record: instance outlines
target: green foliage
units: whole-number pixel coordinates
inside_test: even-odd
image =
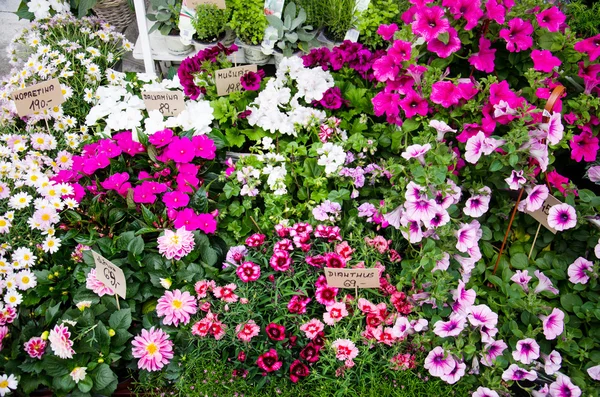
[[[297,8],[294,2],[288,2],[282,15],[282,19],[274,15],[269,15],[265,18],[269,21],[271,34],[267,34],[267,39],[271,40],[273,45],[276,45],[279,50],[282,51],[284,56],[288,57],[298,50],[306,52],[315,44],[315,40],[316,32],[312,26],[304,24],[306,20],[306,12],[302,7]]]
[[[322,3],[324,18],[323,24],[324,24],[328,36],[335,41],[342,41],[347,31],[354,26],[355,16],[355,0],[323,0]]]
[[[199,4],[196,9],[196,14],[192,20],[192,25],[194,26],[196,33],[198,39],[202,41],[215,41],[218,37],[225,29],[230,16],[231,10],[230,8],[222,9],[218,8],[215,4]]]
[[[397,23],[399,18],[400,12],[397,0],[372,0],[366,10],[360,13],[358,19],[357,28],[360,32],[359,41],[372,50],[379,49],[386,46],[387,43],[377,32],[378,27],[383,24]]]
[[[151,11],[147,13],[148,20],[155,22],[150,29],[149,32],[150,33],[156,30],[160,31],[161,34],[168,35],[174,31],[178,31],[179,15],[181,8],[181,2],[177,0],[149,0],[152,8]]]
[[[263,40],[265,28],[269,25],[264,13],[264,2],[261,0],[231,0],[230,2],[232,11],[231,18],[229,22],[229,26],[236,34],[241,41],[250,45],[259,45]]]
[[[306,21],[307,25],[311,25],[316,30],[320,29],[323,25],[323,22],[325,18],[325,14],[324,9],[322,6],[322,0],[296,0],[295,2],[297,6],[302,8],[306,11],[307,15]]]
[[[575,0],[564,5],[567,16],[567,22],[571,29],[578,34],[584,37],[591,37],[600,34],[600,2],[592,1]]]

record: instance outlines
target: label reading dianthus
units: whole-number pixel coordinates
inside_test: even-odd
[[[342,268],[324,268],[327,284],[332,287],[341,288],[348,288],[352,289],[361,288],[380,288],[379,270],[374,268],[364,269],[366,268],[356,268],[352,269]]]

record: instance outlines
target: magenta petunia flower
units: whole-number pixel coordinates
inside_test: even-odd
[[[542,72],[548,73],[552,72],[555,67],[559,67],[562,63],[560,59],[552,55],[552,53],[548,50],[536,50],[532,50],[531,57],[534,63],[534,70]]]
[[[580,388],[572,383],[569,377],[559,374],[557,377],[556,381],[550,384],[549,391],[549,395],[553,397],[580,397],[582,393]]]
[[[560,370],[562,362],[562,358],[559,352],[554,350],[548,355],[542,354],[544,361],[544,369],[547,375],[552,375]]]
[[[577,223],[577,217],[575,209],[568,204],[564,203],[562,204],[558,204],[551,207],[548,214],[548,222],[549,226],[559,231],[563,231],[575,227]]]
[[[495,391],[485,387],[480,386],[477,389],[471,396],[472,397],[499,397],[498,393]]]
[[[524,102],[524,98],[518,96],[514,91],[510,89],[509,83],[504,80],[498,83],[494,83],[490,85],[490,103],[493,105],[499,105],[501,101],[506,102],[511,109],[516,109],[522,106]]]
[[[584,131],[579,135],[574,135],[569,143],[571,150],[571,158],[578,162],[584,160],[587,162],[591,162],[596,160],[597,154],[599,147],[599,141],[598,137],[594,136],[589,133]]]
[[[150,330],[142,329],[141,334],[136,336],[132,342],[132,354],[134,358],[139,358],[138,364],[138,368],[150,371],[158,371],[168,364],[173,357],[173,342],[169,340],[169,337],[163,330],[152,327]]]
[[[568,268],[569,282],[576,284],[586,284],[589,280],[589,276],[588,272],[591,272],[593,267],[593,262],[589,261],[582,257],[578,257]]]
[[[537,294],[543,291],[548,291],[554,293],[552,294],[557,294],[560,292],[553,285],[552,281],[540,271],[536,270],[534,274],[538,279],[539,282],[534,291]]]
[[[260,85],[262,80],[260,73],[256,73],[251,71],[249,71],[240,77],[240,82],[243,88],[248,91],[255,91],[260,89]]]
[[[436,54],[441,58],[447,58],[454,53],[458,51],[461,47],[461,42],[457,32],[452,26],[447,30],[448,38],[446,42],[445,42],[436,37],[428,41],[427,49],[432,52]]]
[[[536,15],[537,21],[540,27],[546,28],[549,32],[555,32],[559,31],[560,27],[565,21],[566,17],[558,7],[554,6],[544,10]]]
[[[485,38],[486,37],[481,37],[479,41],[479,51],[471,55],[468,60],[471,65],[476,69],[488,73],[492,73],[495,68],[495,55],[496,49],[491,49],[491,41]]]
[[[432,92],[430,96],[431,101],[437,104],[439,104],[446,108],[458,104],[462,96],[460,90],[452,82],[448,81],[440,81],[432,84]]]
[[[531,364],[531,362],[539,357],[540,350],[539,346],[535,340],[531,338],[526,338],[517,342],[515,350],[512,353],[513,358],[517,361],[519,361],[524,364]]]
[[[269,351],[259,356],[256,363],[260,369],[266,372],[273,372],[279,370],[282,366],[284,362],[280,361],[276,350],[271,348]]]
[[[449,374],[453,370],[456,365],[456,362],[453,357],[446,353],[440,345],[431,350],[425,360],[424,364],[424,368],[429,370],[429,372],[432,376],[441,377],[442,375]]]
[[[443,6],[448,7],[455,20],[462,18],[466,20],[465,30],[471,30],[478,24],[484,13],[481,9],[481,0],[443,0]]]
[[[442,33],[447,32],[450,26],[449,20],[445,18],[445,13],[443,8],[436,6],[431,7],[419,7],[414,16],[415,20],[412,24],[413,33],[422,37],[428,42],[438,37]]]
[[[487,16],[497,22],[498,24],[503,25],[505,21],[505,17],[506,15],[514,5],[514,0],[487,0],[486,6]]]
[[[437,335],[444,338],[452,336],[454,337],[459,335],[465,327],[467,321],[465,317],[461,315],[456,313],[452,313],[448,321],[442,321],[440,320],[435,323],[433,332]]]
[[[389,56],[398,64],[404,61],[407,61],[411,59],[412,50],[412,46],[410,42],[399,40],[395,40],[391,47],[388,49],[387,54]]]
[[[528,380],[533,381],[537,379],[537,373],[534,371],[528,371],[519,367],[515,364],[511,364],[508,369],[504,371],[502,375],[502,379],[507,382],[510,381],[520,381],[524,379]]]
[[[241,280],[246,283],[258,280],[261,273],[259,265],[249,261],[243,263],[236,268],[236,273]]]
[[[600,55],[600,34],[597,35],[583,40],[582,40],[575,44],[574,47],[575,50],[581,53],[587,54],[592,62],[596,60]]]
[[[503,340],[497,340],[487,344],[484,346],[484,350],[481,356],[481,363],[486,366],[492,366],[497,357],[501,356],[508,346]]]
[[[387,25],[384,24],[380,25],[376,32],[378,34],[385,40],[391,40],[398,29],[398,26],[394,23]]]
[[[188,291],[182,292],[178,289],[173,291],[165,291],[165,293],[162,297],[158,299],[156,309],[158,317],[165,317],[162,322],[166,325],[172,325],[176,327],[181,323],[185,325],[189,323],[191,316],[197,312],[197,307],[196,300]]]
[[[399,104],[400,98],[398,94],[381,91],[372,99],[372,103],[374,108],[374,114],[377,116],[381,116],[384,114],[387,116],[396,117],[399,113]]]
[[[424,99],[417,93],[413,90],[409,90],[406,95],[403,99],[398,102],[405,114],[406,118],[411,118],[416,115],[426,116],[429,110],[428,102]]]
[[[533,40],[531,36],[533,32],[533,27],[529,21],[526,21],[520,18],[514,18],[508,22],[509,29],[500,29],[499,36],[504,39],[507,43],[506,47],[509,52],[520,52],[529,49],[533,44]]]
[[[385,55],[378,59],[374,62],[372,67],[374,76],[379,82],[394,81],[398,75],[400,69],[398,63],[394,57]]]
[[[528,270],[520,271],[522,270],[517,270],[515,274],[511,277],[511,281],[512,281],[521,286],[525,292],[528,292],[528,284],[532,277],[528,275]]]

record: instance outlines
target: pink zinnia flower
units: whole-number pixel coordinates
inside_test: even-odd
[[[88,274],[86,278],[86,288],[91,290],[99,296],[101,297],[105,295],[111,295],[111,296],[115,294],[114,290],[104,284],[104,283],[97,279],[96,273],[96,269],[92,268]]]
[[[568,268],[569,282],[576,284],[585,284],[589,281],[589,277],[588,272],[592,272],[591,271],[593,267],[593,262],[589,261],[582,257],[578,257]]]
[[[50,346],[54,354],[59,357],[63,359],[68,359],[72,358],[76,351],[72,347],[74,342],[70,338],[71,334],[67,327],[63,324],[55,326],[49,333],[48,341],[50,342]]]
[[[300,330],[304,332],[307,338],[312,340],[313,339],[324,329],[324,325],[320,320],[313,318],[307,323],[303,324],[300,328]]]
[[[558,204],[551,207],[548,214],[548,225],[553,228],[559,231],[563,231],[575,227],[577,223],[577,217],[575,209],[568,204],[564,203],[562,204]]]
[[[249,342],[253,337],[258,335],[260,331],[260,327],[256,324],[254,320],[250,320],[244,324],[240,324],[236,326],[236,331],[237,337],[244,342]]]
[[[458,51],[461,47],[461,42],[457,32],[453,27],[449,27],[447,31],[448,37],[446,44],[438,38],[434,38],[430,41],[428,41],[427,49],[432,52],[436,54],[441,58],[447,58],[454,53]]]
[[[592,62],[596,60],[600,55],[600,34],[597,35],[583,40],[582,40],[575,44],[574,47],[575,50],[581,53],[587,54]]]
[[[557,372],[561,368],[562,358],[560,354],[555,349],[548,355],[542,354],[544,361],[544,369],[547,375],[552,375]]]
[[[534,63],[534,70],[543,72],[548,73],[552,72],[555,67],[559,67],[562,63],[560,59],[553,56],[549,50],[532,50],[531,57]]]
[[[472,397],[499,397],[498,393],[497,392],[485,387],[480,386],[471,396]]]
[[[139,358],[138,364],[138,368],[150,371],[158,371],[168,364],[173,357],[173,342],[169,340],[169,337],[163,330],[152,327],[150,330],[143,329],[140,335],[137,335],[132,342],[132,354],[134,358]]]
[[[163,255],[167,259],[172,259],[179,260],[189,254],[195,246],[194,236],[192,232],[188,231],[184,228],[180,228],[175,232],[169,230],[165,230],[163,235],[157,238],[159,253]]]
[[[465,317],[461,315],[456,313],[452,313],[449,320],[445,322],[440,320],[435,323],[433,332],[437,335],[444,338],[451,336],[455,337],[459,335],[465,327],[467,321]]]
[[[441,346],[437,346],[431,351],[429,353],[425,360],[424,364],[424,368],[429,370],[429,373],[433,376],[440,377],[451,372],[456,365],[456,361],[449,354],[445,353]]]
[[[536,270],[533,274],[538,278],[539,282],[534,291],[537,294],[543,291],[549,291],[555,294],[557,294],[560,292],[553,285],[552,281],[540,271]]]
[[[378,34],[385,40],[391,40],[398,29],[398,26],[394,23],[387,25],[384,24],[380,25],[376,32]]]
[[[555,6],[544,10],[536,15],[537,21],[540,27],[546,28],[549,32],[555,32],[559,31],[560,26],[565,22],[566,16]]]
[[[47,342],[40,337],[31,337],[28,341],[24,343],[24,349],[31,358],[41,359],[45,353],[45,349],[47,344]]]
[[[578,162],[584,161],[589,162],[595,161],[599,147],[599,140],[597,136],[593,136],[589,133],[584,131],[579,135],[574,135],[569,143],[571,150],[571,158]]]
[[[275,349],[270,349],[269,351],[259,356],[256,362],[259,368],[266,372],[273,372],[279,370],[283,365],[282,361],[277,361],[279,360],[277,352]]]
[[[353,342],[347,339],[338,339],[332,343],[332,347],[336,354],[336,359],[343,361],[348,360],[352,360],[358,356],[359,351]]]
[[[236,269],[236,273],[241,280],[246,283],[257,280],[260,276],[261,272],[260,270],[260,266],[252,262],[248,261],[243,263]]]
[[[237,302],[239,297],[233,292],[237,287],[235,284],[231,283],[227,285],[222,287],[217,287],[213,289],[213,293],[215,297],[224,301],[228,303],[233,303]]]
[[[522,270],[517,270],[515,274],[511,277],[511,281],[512,281],[521,286],[525,292],[528,292],[528,283],[532,278],[532,277],[528,275],[528,270],[520,271]]]
[[[172,291],[166,291],[164,295],[159,299],[156,308],[158,317],[165,317],[163,321],[164,325],[172,325],[176,327],[178,326],[180,322],[185,325],[189,323],[191,316],[197,312],[197,308],[196,299],[190,295],[190,293],[186,291],[182,293],[179,289]]]
[[[495,55],[496,49],[491,49],[491,41],[484,37],[479,38],[479,52],[472,54],[469,58],[469,63],[476,69],[488,73],[492,73],[495,68],[494,60],[495,62]]]
[[[529,49],[533,44],[533,40],[531,36],[533,32],[533,27],[529,21],[526,21],[520,18],[514,18],[508,22],[509,29],[500,29],[499,36],[504,39],[507,43],[506,47],[509,52],[518,52]]]
[[[520,381],[524,379],[531,381],[537,380],[537,373],[534,371],[528,371],[519,367],[515,364],[511,364],[508,369],[504,371],[502,375],[502,379],[507,382],[510,381]]]
[[[481,361],[483,365],[488,366],[492,366],[497,357],[501,356],[504,351],[508,347],[506,343],[502,340],[498,340],[487,344],[484,347],[484,351],[481,356],[482,360]]]
[[[580,388],[572,383],[569,377],[559,374],[557,377],[556,381],[550,384],[549,390],[549,394],[554,397],[580,397],[582,393]]]
[[[323,321],[327,324],[331,326],[340,321],[344,317],[348,316],[348,312],[346,308],[346,304],[342,302],[337,302],[326,307],[327,312],[323,314]]]
[[[449,20],[445,18],[445,13],[443,8],[436,6],[432,7],[420,7],[415,14],[415,19],[412,25],[412,32],[422,37],[428,42],[438,37],[442,33],[447,32],[450,26]]]
[[[532,361],[538,358],[540,353],[539,346],[535,340],[531,338],[526,338],[517,342],[516,348],[512,353],[513,358],[517,361],[519,361],[525,364],[531,364]]]

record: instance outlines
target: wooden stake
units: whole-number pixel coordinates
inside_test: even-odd
[[[519,195],[517,199],[517,201],[513,209],[510,220],[509,219],[509,224],[505,233],[502,245],[498,254],[498,256],[493,270],[493,274],[495,274],[507,241],[508,236],[518,208],[518,206],[521,200],[524,190],[524,188],[522,188],[519,193]]]
[[[116,305],[118,310],[121,310],[120,307],[119,301],[118,294],[117,295],[115,291]]]
[[[530,259],[533,250],[537,239],[542,225],[543,224],[539,223],[538,226],[533,242],[528,255],[528,259]]]

